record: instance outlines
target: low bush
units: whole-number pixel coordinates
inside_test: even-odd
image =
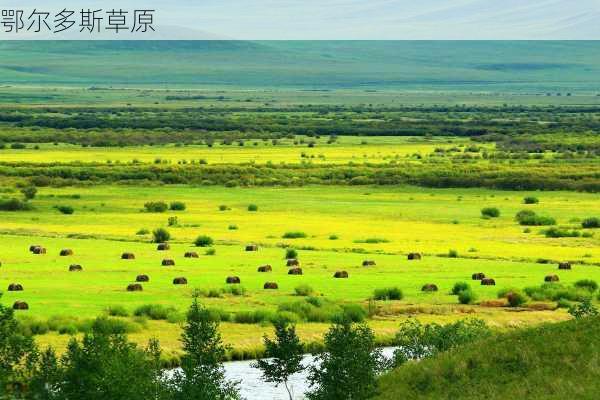
[[[107,307],[106,311],[109,316],[120,317],[127,317],[130,315],[126,308],[124,306],[120,305],[115,305]]]
[[[452,295],[459,295],[460,293],[461,292],[470,289],[470,286],[465,282],[458,282],[454,284],[452,291],[451,290]]]
[[[142,236],[140,235],[146,235],[150,233],[151,232],[147,229],[143,228],[139,230],[136,233],[136,235]]]
[[[298,257],[298,252],[294,249],[288,248],[290,249],[286,249],[285,259],[297,259]]]
[[[163,243],[168,242],[171,238],[171,236],[168,230],[164,228],[161,227],[156,229],[153,232],[153,241],[156,243]]]
[[[220,205],[219,208],[220,211],[226,211],[231,209],[226,205]]]
[[[523,290],[533,301],[560,301],[561,299],[580,302],[590,297],[590,293],[589,290],[566,286],[558,283],[546,283],[535,287],[528,287]]]
[[[530,196],[523,198],[523,203],[526,204],[537,204],[539,203],[539,199],[536,197]]]
[[[199,235],[194,242],[195,246],[200,247],[208,247],[212,246],[214,242],[212,238],[206,235]]]
[[[373,293],[373,299],[376,300],[388,301],[391,300],[402,300],[403,296],[403,293],[401,289],[397,287],[390,287],[386,288],[375,289]]]
[[[54,207],[63,214],[68,215],[69,215],[73,214],[75,210],[74,209],[73,207],[66,205],[58,205]]]
[[[306,284],[304,284],[298,286],[294,288],[296,296],[310,296],[314,294],[314,291],[312,287]]]
[[[233,224],[232,224],[228,226],[228,229],[231,230],[237,230],[239,229],[237,225]]]
[[[303,232],[299,231],[291,231],[283,234],[282,238],[289,239],[306,238],[307,236],[307,234]]]
[[[329,236],[329,240],[338,240],[339,238],[339,236],[334,234],[333,234]]]
[[[175,202],[171,202],[169,206],[169,209],[173,211],[185,211],[186,209],[186,204],[180,201],[173,201]]]
[[[344,319],[357,323],[363,322],[367,317],[367,312],[364,307],[358,304],[342,304],[343,315],[342,313]]]
[[[548,229],[543,231],[544,235],[548,238],[562,238],[569,237],[571,238],[576,237],[580,237],[581,235],[580,231],[575,230],[571,230],[554,227]]]
[[[170,313],[177,312],[173,307],[168,307],[158,304],[146,304],[148,305],[143,305],[135,309],[133,314],[139,317],[141,316],[146,317],[152,320],[167,320]]]
[[[216,249],[214,248],[210,248],[205,251],[205,255],[210,256],[212,256],[216,255]]]
[[[515,218],[519,223],[520,225],[525,226],[542,226],[555,225],[556,223],[555,219],[551,217],[537,215],[536,213],[530,210],[522,210],[516,214]]]
[[[254,212],[258,211],[258,206],[254,204],[249,204],[247,210],[250,212]]]
[[[469,288],[464,290],[463,290],[458,293],[458,300],[460,304],[471,304],[475,302],[477,298],[474,292]]]
[[[598,284],[596,281],[589,279],[581,279],[583,280],[578,280],[574,285],[576,288],[583,289],[587,290],[591,292],[595,292],[598,288]]]
[[[166,212],[168,208],[168,207],[167,203],[160,201],[156,202],[148,202],[144,204],[144,206],[147,212],[158,213]]]
[[[236,313],[233,319],[234,322],[242,324],[254,324],[267,323],[272,321],[276,318],[276,313],[266,310],[262,310],[258,310],[250,311],[240,311]]]
[[[481,210],[481,215],[484,217],[492,218],[496,218],[500,216],[500,211],[498,208],[492,207],[486,207]]]
[[[34,208],[27,202],[19,199],[14,198],[10,199],[0,199],[0,211],[26,211],[31,210]]]
[[[527,299],[525,295],[519,291],[510,291],[506,296],[506,300],[507,298],[510,307],[518,307],[526,303]]]
[[[600,228],[600,218],[593,217],[591,218],[587,218],[583,220],[581,224],[583,228],[590,229]]]

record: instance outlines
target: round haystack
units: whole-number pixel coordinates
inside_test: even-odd
[[[30,245],[29,250],[31,252],[33,252],[35,248],[39,247],[43,247],[39,245]]]
[[[13,309],[16,310],[28,310],[29,308],[28,303],[27,303],[23,301],[16,301],[13,305]]]
[[[334,278],[344,279],[349,277],[348,272],[346,271],[338,271],[334,273]]]
[[[278,289],[278,284],[274,282],[266,282],[264,285],[264,289],[270,290],[274,290]]]
[[[481,280],[481,285],[490,286],[495,286],[495,280],[491,278],[485,278]]]
[[[409,253],[407,257],[408,260],[420,260],[422,259],[422,255],[419,253]]]
[[[559,263],[558,268],[560,270],[571,270],[571,263],[567,262],[561,262],[563,263]]]
[[[485,279],[485,274],[483,273],[474,273],[472,276],[472,280],[480,280]]]
[[[79,272],[83,271],[83,269],[81,265],[75,264],[73,264],[69,266],[69,271],[72,272]]]
[[[36,246],[32,251],[32,253],[38,255],[42,254],[46,254],[46,249],[44,247],[40,246]]]
[[[303,275],[303,272],[301,268],[292,268],[288,270],[288,275]]]
[[[173,284],[176,285],[187,285],[188,283],[187,279],[184,277],[180,277],[173,279]]]
[[[121,259],[130,260],[135,259],[135,255],[132,253],[127,253],[127,252],[122,254]]]
[[[199,258],[199,257],[198,253],[194,252],[189,251],[191,252],[186,252],[184,256],[186,258]]]
[[[170,245],[167,243],[159,243],[157,247],[158,252],[159,251],[163,251],[170,250]]]
[[[559,282],[559,277],[556,275],[547,275],[549,276],[545,276],[544,281],[547,282]]]
[[[22,291],[24,290],[22,285],[17,283],[13,283],[8,286],[8,290],[9,292],[16,291]]]
[[[438,290],[438,289],[437,285],[433,284],[425,284],[422,288],[421,290],[424,292],[437,292]]]
[[[73,251],[70,249],[64,249],[60,251],[60,256],[69,256],[73,255]]]
[[[240,284],[241,282],[240,278],[236,276],[231,276],[226,278],[226,283],[229,284]]]
[[[171,259],[163,259],[162,262],[162,266],[175,266],[175,261]]]
[[[141,284],[137,283],[135,284],[130,284],[127,286],[127,290],[128,292],[132,292],[143,291],[143,288]]]
[[[374,266],[376,265],[375,261],[371,260],[365,260],[362,262],[362,266]]]
[[[288,259],[286,265],[289,267],[299,267],[300,265],[300,261],[297,259]]]
[[[252,244],[250,244],[245,247],[246,252],[247,251],[258,251],[258,245]]]
[[[149,276],[147,275],[138,275],[136,278],[136,282],[149,282],[150,280]]]
[[[272,272],[272,266],[270,265],[263,265],[258,268],[258,272],[264,273],[271,272]]]

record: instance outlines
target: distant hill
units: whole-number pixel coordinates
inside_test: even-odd
[[[600,388],[600,364],[597,359],[600,352],[600,318],[589,318],[581,321],[571,321],[522,330],[476,343],[472,346],[445,353],[433,358],[401,367],[381,379],[381,394],[377,400],[428,400],[468,400],[483,399],[488,400],[525,399],[529,400],[598,399]]]
[[[263,42],[232,41],[5,41],[0,43],[0,84],[98,85],[211,86],[254,88],[372,88],[377,89],[527,91],[600,91],[600,42],[545,41],[541,42],[507,41],[270,41]]]

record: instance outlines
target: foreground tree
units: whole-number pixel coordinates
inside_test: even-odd
[[[195,297],[187,315],[187,320],[182,335],[183,351],[181,370],[176,373],[173,380],[174,396],[176,400],[231,400],[240,399],[238,388],[238,383],[226,380],[222,362],[226,350],[218,330],[220,324],[211,318],[209,311],[199,304]]]
[[[376,380],[378,373],[382,370],[384,363],[381,351],[376,348],[374,334],[372,330],[365,324],[354,325],[346,318],[332,326],[325,336],[325,351],[317,357],[316,365],[310,367],[309,378],[310,386],[314,389],[306,394],[309,400],[360,400],[367,399],[376,394],[377,384]]]
[[[303,347],[299,338],[296,333],[295,326],[290,324],[283,319],[278,319],[274,324],[276,339],[272,340],[266,336],[264,338],[265,354],[265,358],[257,360],[252,366],[261,370],[264,381],[277,384],[277,385],[284,384],[290,399],[292,400],[292,393],[288,383],[291,376],[305,369],[302,364],[303,354]]]
[[[27,380],[27,376],[31,359],[34,359],[37,351],[32,337],[22,334],[18,327],[18,323],[14,317],[14,310],[0,305],[0,399],[7,398],[18,398],[21,394],[24,384]],[[0,291],[0,299],[2,294]]]

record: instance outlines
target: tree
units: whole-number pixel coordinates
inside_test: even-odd
[[[303,354],[303,347],[298,336],[297,337],[295,326],[290,324],[283,319],[279,319],[274,322],[276,340],[272,340],[264,335],[265,358],[257,360],[252,366],[261,370],[264,381],[277,384],[284,384],[289,396],[290,400],[292,400],[292,394],[288,384],[290,376],[303,370],[304,368],[302,364]]]
[[[164,228],[161,227],[154,230],[153,233],[154,242],[157,243],[164,243],[170,240],[171,236],[168,230]]]
[[[240,399],[238,388],[239,383],[226,380],[222,361],[225,355],[226,348],[223,344],[219,331],[219,323],[213,320],[208,310],[201,305],[195,297],[187,315],[186,323],[184,327],[181,340],[183,344],[184,355],[181,360],[181,369],[174,375],[173,384],[175,391],[175,399],[185,400],[189,399],[202,400],[231,400]]]
[[[317,356],[316,365],[310,367],[308,379],[312,390],[306,394],[309,400],[360,400],[367,399],[376,394],[377,381],[376,380],[378,373],[382,371],[384,365],[382,353],[375,346],[374,332],[365,324],[352,324],[348,319],[343,319],[332,326],[325,336],[325,351]]]
[[[21,192],[26,200],[30,200],[34,199],[37,193],[37,188],[34,186],[29,186],[21,189]]]
[[[18,395],[25,383],[28,372],[28,365],[30,357],[35,357],[37,350],[32,337],[27,335],[22,334],[18,327],[18,323],[14,316],[14,311],[10,308],[5,307],[0,304],[0,394]],[[2,294],[0,291],[0,299]]]

